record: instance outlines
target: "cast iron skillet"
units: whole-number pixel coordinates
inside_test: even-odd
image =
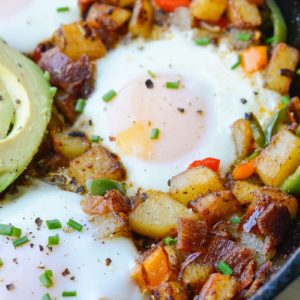
[[[262,288],[260,288],[250,300],[269,300],[273,299],[295,279],[300,275],[300,224],[297,224],[289,234],[285,243],[279,250],[277,255],[274,261],[274,265],[271,276]],[[288,26],[288,44],[292,45],[300,50],[300,0],[277,0],[277,2],[280,7]],[[300,80],[295,80],[295,84],[293,85],[291,93],[294,95],[300,95]]]

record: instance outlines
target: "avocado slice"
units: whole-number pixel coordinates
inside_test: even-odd
[[[52,106],[53,95],[49,81],[44,77],[41,69],[29,59],[7,45],[4,41],[0,39],[0,94],[5,101],[0,108],[0,188],[0,192],[12,183],[26,168],[36,153],[45,133],[47,125],[50,119]]]
[[[282,191],[297,197],[298,196],[299,198],[300,194],[300,167],[299,165],[295,172],[286,179],[281,186],[281,189]]]

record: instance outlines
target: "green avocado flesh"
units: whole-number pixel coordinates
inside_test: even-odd
[[[52,95],[49,82],[44,76],[40,68],[30,60],[15,50],[9,47],[4,41],[0,39],[0,192],[10,185],[26,168],[36,153],[42,140],[51,115],[52,101]]]

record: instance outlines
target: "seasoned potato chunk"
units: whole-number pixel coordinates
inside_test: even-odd
[[[227,8],[228,0],[193,0],[191,4],[191,9],[192,15],[199,19],[206,21],[215,22],[219,20]]]
[[[79,59],[83,55],[87,55],[91,60],[96,59],[103,57],[106,53],[106,49],[104,45],[101,40],[95,33],[87,24],[81,23],[74,23],[70,24],[65,24],[60,27],[54,34],[53,39],[54,44],[66,55],[70,58],[75,61]]]
[[[215,172],[208,168],[203,166],[201,166],[191,169],[179,174],[171,179],[170,184],[170,193],[176,200],[185,205],[190,201],[195,200],[198,196],[202,196],[210,192],[219,191],[224,190],[223,184],[218,176]]]
[[[125,169],[119,160],[117,156],[113,154],[103,147],[100,146],[92,147],[92,148],[80,156],[70,162],[69,171],[70,176],[75,178],[80,185],[85,185],[87,180],[90,179],[102,178],[115,180],[120,181],[126,178],[126,174]]]
[[[187,292],[181,284],[175,281],[170,281],[172,282],[168,282],[161,285],[153,291],[153,300],[171,300],[169,299],[176,300],[188,300],[188,294]]]
[[[224,275],[219,273],[213,273],[215,274],[211,274],[208,280],[201,291],[200,295],[194,299],[199,300],[228,300],[232,299],[235,295],[237,291],[238,287],[238,283],[236,279],[235,278],[228,275]]]
[[[243,159],[247,157],[250,154],[253,141],[253,137],[252,130],[250,124],[250,122],[244,119],[240,119],[236,121],[235,121],[232,126],[232,131],[233,139],[235,144],[237,155],[239,159]]]
[[[230,184],[230,189],[237,199],[242,205],[251,203],[252,202],[255,200],[254,192],[259,189],[259,186],[246,181],[232,181]]]
[[[130,21],[129,28],[130,33],[135,37],[142,37],[147,38],[150,34],[152,29],[153,21],[153,17],[154,13],[152,5],[150,1],[148,0],[137,0],[135,4],[132,16]]]
[[[195,215],[188,209],[176,201],[166,193],[154,191],[148,191],[147,193],[148,199],[137,207],[129,216],[129,222],[132,229],[136,232],[143,235],[153,238],[161,238],[165,236],[171,232],[176,230],[177,224],[177,219],[180,217],[195,217]]]
[[[295,171],[298,166],[300,162],[300,138],[296,136],[287,130],[282,130],[272,138],[271,142],[260,154],[257,158],[256,163],[256,171],[259,176],[265,185],[278,186],[291,174]]]
[[[260,26],[262,23],[262,19],[259,10],[257,6],[251,3],[246,0],[229,0],[228,13],[228,17],[231,22],[235,27],[242,28],[248,28]]]
[[[237,212],[240,208],[239,202],[235,197],[230,191],[219,191],[221,192],[216,192],[208,194],[195,200],[190,203],[190,207],[199,215],[200,215],[200,219],[206,221],[210,225],[212,225],[228,215]]]
[[[272,53],[271,59],[266,72],[265,77],[265,81],[266,87],[282,94],[285,94],[289,92],[290,87],[297,64],[299,60],[299,54],[298,50],[287,45],[283,43],[279,43],[274,49]]]

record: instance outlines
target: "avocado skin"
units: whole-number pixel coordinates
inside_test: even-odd
[[[0,79],[10,95],[15,107],[15,123],[13,128],[5,138],[0,139],[0,192],[6,189],[26,168],[38,150],[44,135],[51,116],[53,97],[50,84],[43,74],[42,70],[30,60],[14,49],[10,47],[0,38]],[[22,99],[16,99],[11,96],[21,95]],[[21,100],[21,104],[17,102]]]
[[[292,195],[298,197],[300,196],[300,166],[299,166],[294,173],[287,178],[283,183],[281,187],[281,189],[282,191]]]

